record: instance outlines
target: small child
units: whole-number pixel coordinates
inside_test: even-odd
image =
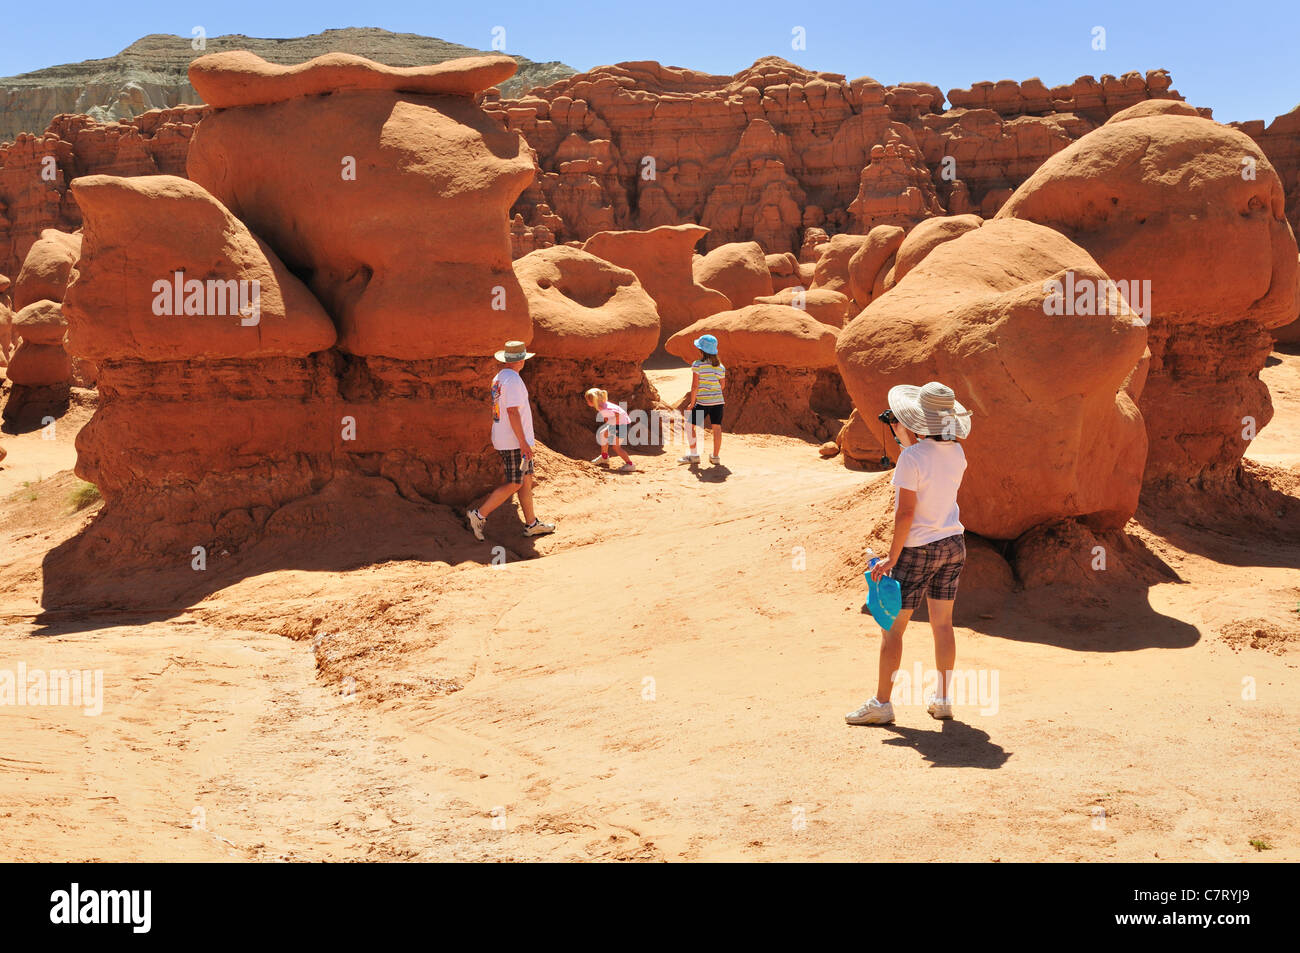
[[[607,391],[597,388],[591,388],[585,394],[586,403],[598,413],[603,422],[595,434],[602,453],[591,462],[598,465],[607,466],[609,461],[609,443],[615,451],[625,462],[616,472],[634,472],[636,468],[622,444],[627,438],[627,427],[630,422],[630,416],[622,407],[609,402]]]
[[[723,392],[725,380],[725,369],[718,356],[718,342],[715,336],[706,333],[693,342],[702,356],[691,365],[693,372],[691,390],[686,403],[685,428],[689,444],[689,453],[679,459],[680,463],[695,465],[699,463],[699,454],[696,448],[695,426],[703,427],[706,418],[711,428],[713,439],[713,452],[710,457],[711,464],[719,466],[723,418],[725,407]]]

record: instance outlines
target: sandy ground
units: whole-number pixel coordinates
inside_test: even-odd
[[[888,474],[853,473],[800,440],[727,435],[721,467],[682,468],[673,452],[639,458],[643,471],[629,476],[565,468],[538,486],[540,514],[561,524],[530,559],[515,558],[517,521],[494,515],[485,545],[459,533],[440,562],[397,557],[344,572],[279,567],[240,579],[191,604],[151,615],[40,614],[40,555],[84,526],[94,510],[71,511],[74,426],[61,426],[55,440],[0,434],[10,457],[0,465],[0,668],[102,670],[102,714],[61,706],[0,706],[0,860],[454,859],[825,860],[1300,860],[1300,572],[1294,548],[1179,525],[1176,545],[1134,522],[1129,527],[1175,570],[1180,581],[1150,587],[1137,607],[1018,594],[979,630],[958,628],[958,666],[984,673],[989,694],[945,724],[929,719],[919,698],[898,698],[896,726],[850,729],[841,717],[873,692],[878,632],[858,610],[863,594],[855,553],[862,502]],[[1277,467],[1300,464],[1300,356],[1282,355],[1263,372],[1279,411],[1250,454]],[[928,625],[913,623],[903,665],[932,664]],[[652,372],[669,401],[685,387],[681,370]],[[491,546],[508,547],[504,564],[493,565]]]

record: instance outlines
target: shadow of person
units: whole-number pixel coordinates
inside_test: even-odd
[[[722,464],[704,466],[697,464],[693,464],[689,466],[691,472],[700,482],[709,483],[720,483],[725,481],[732,471]]]
[[[993,741],[988,733],[956,720],[940,721],[941,730],[925,730],[892,724],[881,726],[899,735],[883,740],[884,744],[912,748],[934,767],[957,767],[995,769],[1002,767],[1012,755]]]

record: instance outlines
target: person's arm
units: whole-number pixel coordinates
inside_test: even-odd
[[[917,497],[917,491],[898,487],[898,506],[895,514],[893,539],[888,556],[884,559],[878,560],[872,571],[872,578],[878,581],[883,574],[895,566],[900,556],[915,516]]]
[[[525,458],[530,460],[533,455],[532,447],[527,442],[520,412],[518,406],[507,407],[507,417]]]
[[[688,409],[694,405],[699,384],[699,374],[693,370],[691,387],[687,395],[684,407]]]

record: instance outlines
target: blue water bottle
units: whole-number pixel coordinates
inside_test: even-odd
[[[891,629],[902,607],[901,587],[897,580],[888,575],[882,576],[878,583],[872,579],[870,570],[879,561],[872,549],[867,548],[868,570],[864,573],[868,584],[868,599],[865,608],[885,631]]]

